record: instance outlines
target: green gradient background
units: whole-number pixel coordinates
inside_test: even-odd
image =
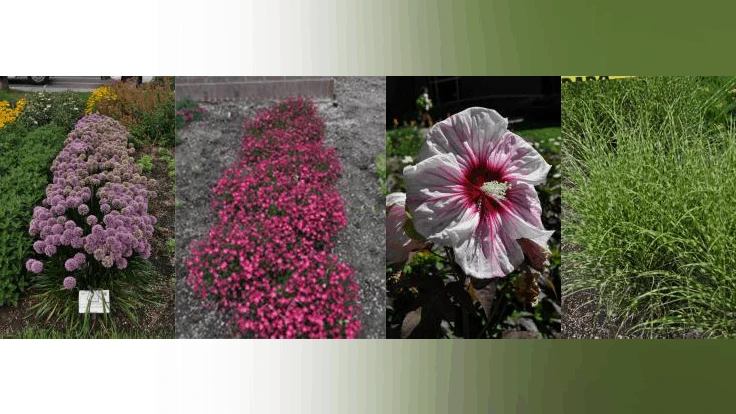
[[[736,75],[736,3],[704,1],[681,6],[661,6],[639,1],[620,1],[603,5],[587,1],[542,2],[480,1],[465,0],[453,2],[419,2],[400,8],[383,5],[380,11],[373,6],[361,10],[372,19],[381,19],[382,35],[357,42],[370,53],[383,41],[383,59],[358,68],[333,55],[333,64],[348,73],[382,72],[387,75],[567,75],[579,74],[654,75]],[[562,340],[554,341],[478,341],[418,342],[392,341],[373,355],[363,355],[368,361],[364,378],[369,396],[376,388],[383,397],[382,404],[368,403],[364,412],[469,413],[674,413],[727,412],[733,410],[733,373],[736,366],[736,342],[728,341]]]
[[[568,73],[663,75],[723,75],[736,73],[736,54],[732,53],[736,36],[736,3],[710,0],[668,6],[628,0],[606,3],[579,0],[549,1],[474,0],[446,1],[393,1],[383,0],[352,3],[330,2],[326,16],[316,16],[317,23],[312,40],[328,40],[326,50],[332,72],[345,75],[563,75]],[[315,62],[299,69],[313,72],[325,67]],[[320,60],[321,53],[310,58]]]
[[[323,385],[334,393],[326,412],[389,413],[629,413],[633,412],[662,413],[688,412],[692,413],[728,412],[733,403],[733,370],[736,366],[736,347],[729,341],[564,340],[446,341],[404,341],[394,340],[321,343],[299,343],[300,352],[318,360],[309,363],[322,366]]]

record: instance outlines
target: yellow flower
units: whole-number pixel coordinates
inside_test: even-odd
[[[19,117],[22,112],[26,102],[25,99],[21,98],[16,103],[15,107],[13,109],[8,101],[0,101],[0,128],[2,128],[6,125],[15,121]]]
[[[104,100],[113,100],[117,99],[116,95],[110,86],[101,86],[94,90],[91,95],[88,99],[85,111],[86,114],[90,114],[94,112],[97,103]]]

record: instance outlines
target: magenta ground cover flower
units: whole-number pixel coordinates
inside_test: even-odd
[[[317,115],[316,108],[308,101],[299,99],[288,101],[262,111],[253,119],[245,122],[245,134],[238,160],[225,170],[213,189],[213,206],[218,219],[205,239],[193,243],[187,265],[189,273],[187,281],[200,296],[217,304],[218,308],[228,313],[233,331],[245,336],[279,338],[354,338],[360,331],[359,309],[357,304],[358,288],[352,269],[330,253],[336,235],[347,223],[340,193],[333,187],[341,171],[341,166],[335,150],[322,146],[324,125]]]
[[[405,167],[403,174],[407,188],[406,208],[412,215],[414,229],[428,241],[452,248],[457,262],[468,275],[478,278],[497,278],[506,276],[524,261],[524,252],[519,240],[526,239],[533,244],[524,243],[525,248],[538,259],[538,248],[545,250],[548,239],[554,233],[544,229],[541,220],[541,206],[534,186],[544,182],[550,166],[531,145],[507,129],[507,120],[495,111],[483,108],[471,108],[450,117],[432,127],[420,152],[417,165]]]

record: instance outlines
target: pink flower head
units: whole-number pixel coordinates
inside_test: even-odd
[[[407,188],[406,206],[412,215],[415,230],[429,241],[453,248],[456,261],[468,275],[478,278],[491,278],[504,277],[524,261],[524,254],[518,240],[524,238],[544,248],[553,232],[544,229],[541,220],[541,205],[534,186],[544,182],[550,167],[536,150],[520,137],[507,130],[507,120],[495,111],[476,107],[460,112],[437,124],[430,131],[420,153],[417,166],[407,166],[403,173]]]
[[[29,259],[26,263],[26,269],[31,272],[36,274],[40,273],[43,269],[43,263],[35,259]]]
[[[66,260],[64,266],[66,270],[70,272],[73,271],[77,270],[78,266],[78,265],[77,261],[73,258],[69,258],[71,259]]]
[[[75,288],[77,283],[76,278],[71,276],[69,276],[63,279],[63,288],[67,290],[71,290]]]
[[[403,264],[409,259],[412,252],[422,249],[427,243],[412,239],[406,232],[404,228],[407,218],[405,210],[406,193],[392,193],[387,196],[386,201],[386,263],[390,265],[393,264]]]

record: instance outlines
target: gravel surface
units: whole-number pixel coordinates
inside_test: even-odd
[[[336,102],[321,102],[316,105],[326,125],[325,145],[335,147],[341,156],[344,172],[338,186],[346,206],[348,225],[340,234],[334,251],[342,261],[354,267],[360,285],[363,329],[362,338],[385,338],[385,229],[384,200],[379,191],[374,165],[377,154],[385,151],[385,78],[336,78]],[[176,336],[180,338],[220,338],[232,336],[226,324],[227,317],[211,304],[205,304],[186,283],[186,268],[184,264],[189,255],[189,245],[194,240],[205,237],[214,221],[210,200],[210,190],[226,167],[235,160],[243,133],[242,120],[254,115],[269,103],[231,103],[201,104],[207,110],[202,119],[178,131],[177,164],[176,255]]]
[[[563,294],[561,303],[562,311],[562,337],[566,339],[605,339],[622,338],[619,327],[608,318],[605,309],[598,302],[598,297],[594,291],[589,290],[585,291],[579,291],[572,294]],[[563,287],[566,281],[566,268],[565,255],[578,248],[562,241],[562,265],[561,269]],[[563,214],[571,214],[570,210],[563,210]]]
[[[619,328],[608,322],[605,310],[598,306],[595,294],[588,292],[577,292],[573,294],[564,295],[562,299],[562,337],[568,339],[621,339],[625,337],[617,332]]]
[[[206,111],[201,120],[190,124],[177,132],[177,138],[180,142],[177,147],[176,168],[177,172],[176,207],[176,337],[181,338],[224,338],[232,336],[226,324],[226,316],[211,306],[207,306],[192,290],[186,283],[187,272],[185,262],[189,255],[189,246],[192,241],[206,237],[215,220],[211,205],[210,191],[226,167],[236,160],[236,154],[240,144],[243,132],[242,123],[243,118],[254,115],[258,108],[251,105],[224,103],[222,104],[202,104]]]
[[[346,205],[348,226],[339,237],[334,251],[341,260],[352,265],[356,272],[360,286],[363,330],[363,336],[367,338],[386,338],[385,322],[386,297],[385,276],[385,197],[380,193],[375,168],[376,155],[385,152],[385,129],[386,85],[385,78],[366,78],[348,77],[336,79],[337,107],[330,104],[319,104],[320,114],[326,124],[326,134],[325,145],[335,147],[339,152],[343,165],[343,176],[338,184],[338,188]]]

